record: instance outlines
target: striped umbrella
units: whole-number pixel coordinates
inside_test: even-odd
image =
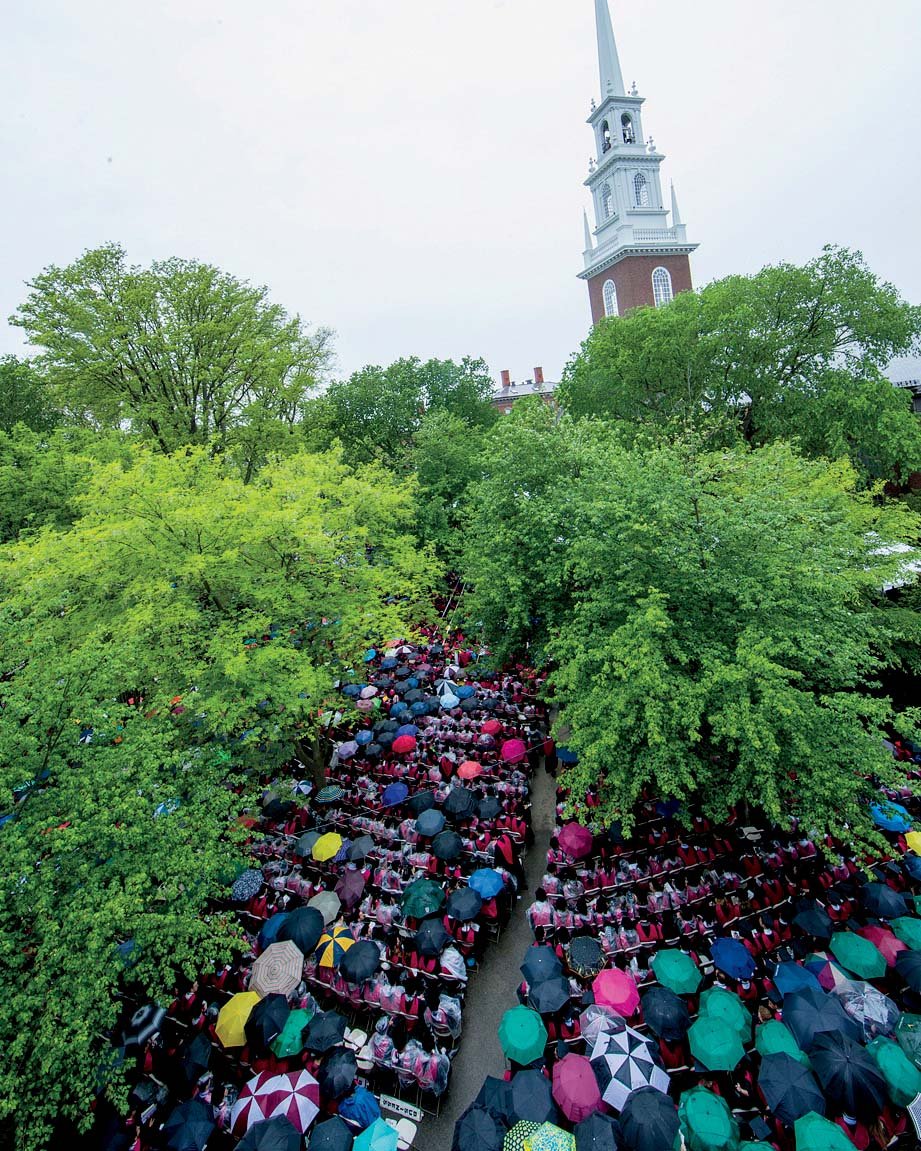
[[[321,936],[316,952],[317,961],[319,966],[329,968],[337,967],[341,959],[349,948],[354,945],[355,940],[349,929],[344,924],[339,924],[330,931]]]
[[[343,788],[337,785],[325,785],[317,794],[314,801],[319,804],[330,804],[336,802],[344,797],[346,793]]]
[[[305,1070],[275,1076],[266,1071],[252,1079],[245,1085],[231,1111],[231,1125],[233,1132],[239,1136],[256,1123],[276,1117],[286,1117],[300,1134],[304,1135],[319,1113],[320,1094],[317,1080]]]
[[[274,993],[286,995],[295,989],[301,981],[303,971],[304,955],[291,940],[271,944],[256,960],[253,966],[250,987],[260,998]]]
[[[642,1034],[626,1026],[622,1031],[600,1034],[595,1042],[590,1059],[604,1101],[615,1110],[620,1111],[631,1093],[641,1087],[652,1087],[667,1094],[670,1082],[668,1075],[659,1064],[652,1045]]]

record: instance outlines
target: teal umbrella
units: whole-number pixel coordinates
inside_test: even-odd
[[[398,1136],[395,1129],[381,1119],[376,1119],[368,1128],[355,1138],[352,1151],[398,1151]]]

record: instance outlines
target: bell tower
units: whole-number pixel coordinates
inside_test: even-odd
[[[659,306],[692,287],[689,255],[698,245],[688,242],[686,228],[681,220],[673,186],[670,190],[670,213],[664,202],[660,170],[664,155],[658,152],[652,139],[644,136],[642,117],[643,99],[634,85],[628,94],[624,83],[607,0],[595,0],[601,95],[600,102],[593,101],[588,122],[594,133],[595,151],[585,183],[593,198],[594,228],[585,215],[584,269],[578,275],[588,283],[593,322],[643,306]]]

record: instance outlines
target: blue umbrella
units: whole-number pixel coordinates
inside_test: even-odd
[[[656,805],[656,812],[661,818],[670,819],[680,810],[682,805],[680,800],[674,799],[659,801]]]
[[[258,939],[260,950],[264,950],[277,940],[278,933],[288,918],[289,913],[285,912],[281,912],[274,915],[268,920],[264,924],[259,933]]]
[[[773,983],[782,996],[792,992],[800,991],[807,987],[811,987],[822,990],[816,975],[796,962],[781,962],[775,969],[773,976]]]
[[[882,803],[873,804],[870,809],[872,817],[875,823],[884,830],[899,833],[911,830],[912,824],[911,818],[907,810],[904,806],[884,799]]]
[[[711,955],[714,965],[732,978],[738,980],[750,979],[755,973],[756,965],[751,955],[741,942],[728,938],[720,938],[715,941],[711,948]]]
[[[246,902],[258,893],[262,886],[263,878],[261,870],[247,869],[236,879],[231,888],[231,898],[237,902]]]
[[[557,759],[562,763],[572,765],[578,763],[578,754],[571,749],[565,746],[557,747]]]
[[[396,782],[387,786],[383,792],[381,801],[383,807],[390,807],[395,806],[403,802],[407,797],[409,793],[409,788],[404,782]]]
[[[428,713],[429,707],[428,701],[416,701],[410,706],[411,714],[415,716],[420,716]]]
[[[445,692],[440,698],[440,706],[445,710],[449,711],[457,707],[460,702],[459,698],[451,692]]]
[[[364,662],[368,663],[374,660],[377,655],[377,651],[373,648],[369,648],[366,652],[364,658]]]
[[[396,718],[404,714],[409,711],[409,706],[400,700],[399,702],[393,704],[390,708],[389,713],[391,717]]]
[[[347,684],[342,689],[342,694],[349,698],[359,698],[362,690],[365,685],[359,684]]]
[[[443,831],[446,822],[444,814],[440,811],[435,809],[430,809],[421,813],[416,820],[416,829],[419,835],[425,837],[431,837],[436,835]]]
[[[373,732],[368,729],[364,729],[355,734],[355,742],[362,746],[369,744],[373,741]]]
[[[392,670],[398,666],[398,660],[392,657],[388,657],[383,660],[380,665],[382,670]]]
[[[470,685],[462,685],[454,688],[454,693],[460,700],[471,698],[475,695],[475,688]]]
[[[469,878],[468,886],[478,893],[485,901],[498,895],[504,888],[504,882],[501,875],[495,870],[486,868],[475,871]]]
[[[415,676],[411,676],[404,681],[408,689],[413,689],[418,688],[420,684],[420,680]]]
[[[415,724],[409,723],[399,727],[395,733],[397,737],[405,735],[416,737],[418,735],[420,730]]]
[[[916,881],[921,882],[921,857],[912,853],[908,853],[903,859],[903,866],[910,877]]]

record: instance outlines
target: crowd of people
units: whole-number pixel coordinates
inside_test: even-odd
[[[232,963],[179,988],[169,1006],[140,1005],[119,1037],[136,1072],[129,1116],[98,1115],[104,1146],[141,1150],[206,1144],[210,1151],[237,1146],[258,1147],[273,1088],[271,1116],[285,1116],[308,1142],[325,1128],[356,1135],[378,1119],[377,1093],[397,1094],[434,1109],[448,1084],[453,1054],[462,1038],[465,989],[491,939],[496,938],[521,896],[523,855],[531,838],[529,777],[543,749],[548,723],[538,677],[523,666],[497,673],[458,630],[444,637],[434,628],[382,651],[369,650],[359,671],[341,686],[342,705],[325,720],[331,756],[322,787],[308,781],[303,764],[292,763],[263,781],[262,807],[251,815],[251,865],[235,882],[223,907],[236,913],[247,947]]]

